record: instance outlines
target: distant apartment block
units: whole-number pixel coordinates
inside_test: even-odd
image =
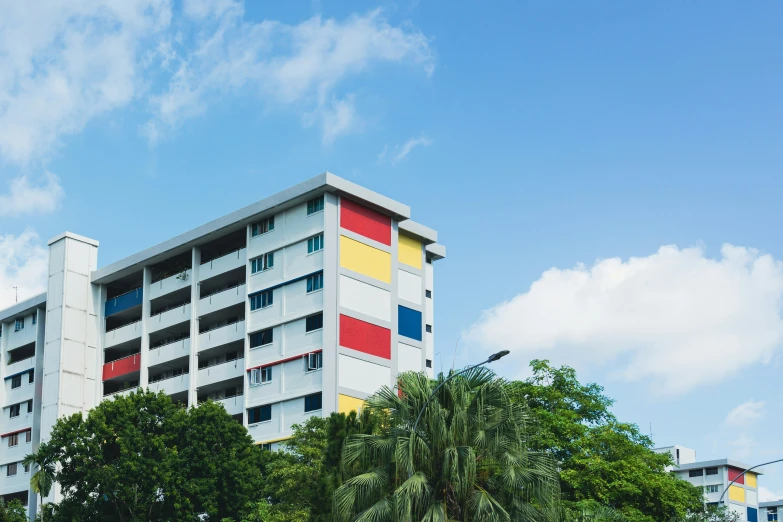
[[[394,386],[397,373],[411,370],[433,375],[434,333],[434,262],[446,256],[435,231],[411,220],[409,207],[327,172],[270,197],[107,266],[98,269],[98,241],[66,232],[49,241],[48,292],[0,311],[0,372],[5,384],[0,390],[0,495],[5,499],[20,498],[34,514],[36,498],[29,488],[30,470],[24,469],[20,460],[47,439],[57,418],[90,410],[101,401],[142,388],[164,393],[180,404],[191,406],[207,400],[219,401],[235,419],[245,425],[256,442],[272,449],[291,435],[291,426],[312,417],[360,408],[365,399],[383,385]],[[58,501],[56,488],[49,500]]]

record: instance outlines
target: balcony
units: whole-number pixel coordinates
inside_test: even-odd
[[[148,322],[149,332],[152,333],[190,320],[191,311],[191,307],[190,303],[187,303],[166,311],[151,317]]]
[[[223,290],[200,299],[198,311],[202,316],[233,305],[243,303],[246,297],[246,286],[244,283],[237,286]]]
[[[153,300],[175,291],[190,287],[191,283],[190,279],[192,274],[192,270],[188,269],[183,272],[171,276],[156,282],[150,284],[150,300]]]
[[[110,399],[114,397],[125,396],[129,395],[135,391],[136,391],[140,388],[138,386],[134,386],[125,389],[107,393],[104,394],[103,399]]]
[[[200,265],[199,270],[199,281],[203,281],[212,277],[216,276],[245,265],[246,261],[246,247],[240,249],[218,258],[212,260]]]
[[[33,369],[36,363],[35,355],[31,356],[31,357],[21,360],[15,362],[6,366],[6,376],[14,375],[23,371]]]
[[[20,462],[17,467],[17,471],[16,475],[10,477],[6,475],[6,471],[3,467],[2,474],[2,481],[0,481],[0,495],[8,495],[24,491],[28,491],[30,487],[30,472],[25,472],[23,467]],[[7,444],[4,438],[2,443]],[[21,445],[25,443],[20,443]]]
[[[7,341],[6,350],[10,351],[30,343],[35,343],[37,339],[37,325],[26,324],[26,328],[16,331],[13,330],[13,328],[9,328],[8,340]]]
[[[140,354],[135,354],[104,364],[103,367],[102,381],[104,381],[134,372],[138,372],[140,369]]]
[[[188,356],[190,353],[191,343],[189,338],[185,338],[180,340],[150,349],[148,353],[148,357],[147,366],[150,367],[184,357]]]
[[[104,337],[104,348],[108,348],[123,343],[139,338],[141,335],[141,321],[136,321],[134,322],[105,332]]]
[[[143,292],[141,287],[140,287],[107,300],[105,304],[105,316],[108,317],[142,304],[143,296]]]
[[[235,360],[225,362],[212,366],[198,370],[197,386],[200,388],[226,380],[240,378],[244,376],[245,371],[244,362],[244,358],[240,358]]]
[[[23,429],[33,427],[33,422],[34,414],[27,412],[28,407],[26,403],[22,403],[20,406],[20,414],[12,418],[9,417],[10,409],[7,407],[2,409],[2,420],[0,424],[2,424],[2,433],[15,432]]]
[[[25,456],[33,451],[31,442],[26,442],[26,432],[22,432],[18,434],[18,444],[13,447],[8,447],[8,437],[3,437],[0,440],[0,462],[5,463],[22,461]],[[5,473],[6,469],[3,469],[3,484],[6,478]],[[3,431],[3,433],[11,433],[11,431]]]
[[[239,341],[244,341],[245,331],[245,321],[241,320],[231,324],[211,330],[199,334],[198,348],[199,352],[205,350],[226,344]]]
[[[240,394],[233,397],[226,398],[216,401],[224,406],[228,414],[232,415],[243,415],[244,409],[244,396]]]
[[[187,393],[189,386],[189,373],[183,373],[183,374],[176,376],[165,378],[155,382],[150,382],[148,385],[148,390],[155,392],[162,392],[167,395],[171,396],[176,394]]]
[[[29,382],[29,373],[26,373],[21,376],[21,386],[13,389],[11,387],[12,383],[12,379],[6,378],[4,383],[5,387],[5,393],[4,400],[6,405],[20,403],[34,398],[35,386],[34,382]]]

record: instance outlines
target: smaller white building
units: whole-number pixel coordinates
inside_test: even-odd
[[[779,520],[779,515],[781,516],[781,520],[783,520],[783,499],[772,501],[759,503],[759,520],[762,521],[775,522]]]

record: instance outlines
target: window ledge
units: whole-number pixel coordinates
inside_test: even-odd
[[[248,427],[250,427],[256,426],[262,424],[271,423],[272,422],[271,418],[270,420],[256,422],[256,423],[250,423],[249,422]]]
[[[324,250],[322,247],[321,249],[310,252],[306,254],[306,257],[309,256],[317,254],[323,252]]]
[[[307,292],[306,291],[306,295],[315,294],[323,291],[323,288],[319,288],[321,289],[314,290]]]
[[[325,211],[323,209],[321,210],[306,214],[308,218],[312,216],[319,215],[317,214],[321,214]]]
[[[307,335],[317,332],[324,330],[323,329],[323,328],[318,328],[320,329],[316,329],[309,331],[308,331],[304,334]]]

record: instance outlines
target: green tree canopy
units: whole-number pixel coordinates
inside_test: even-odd
[[[367,400],[367,407],[375,411],[388,413],[388,422],[383,423],[378,434],[348,436],[343,447],[343,465],[347,470],[359,470],[334,493],[336,520],[408,521],[480,520],[485,521],[540,519],[542,509],[550,509],[557,499],[557,475],[551,458],[541,453],[529,452],[525,432],[527,421],[525,406],[510,399],[506,382],[481,367],[447,381],[426,408],[416,431],[412,432],[414,422],[428,397],[447,378],[442,373],[436,382],[419,373],[403,373],[398,378],[400,393],[385,387]]]
[[[1,498],[0,501],[0,522],[28,522],[27,511],[20,501],[17,499],[12,500],[6,504]]]
[[[631,522],[653,522],[682,518],[701,511],[703,495],[701,490],[667,472],[665,468],[670,462],[669,455],[652,452],[652,441],[640,432],[636,425],[619,422],[609,410],[613,401],[603,394],[603,388],[593,383],[583,385],[578,380],[575,371],[570,367],[552,368],[547,361],[535,360],[530,363],[534,375],[525,381],[516,381],[510,384],[511,392],[517,401],[527,405],[534,419],[534,427],[530,434],[531,449],[547,452],[556,458],[560,466],[561,489],[565,503],[575,512],[593,509],[595,503],[609,507],[622,514]]]
[[[88,522],[114,520],[122,522],[161,521],[188,521],[203,520],[240,519],[246,506],[257,500],[268,455],[255,445],[245,429],[227,414],[221,405],[209,402],[188,410],[179,407],[163,394],[137,392],[125,397],[121,396],[101,403],[84,417],[80,413],[57,421],[47,446],[47,458],[60,464],[55,478],[62,488],[63,498],[54,511],[54,520],[68,522],[76,520]]]

